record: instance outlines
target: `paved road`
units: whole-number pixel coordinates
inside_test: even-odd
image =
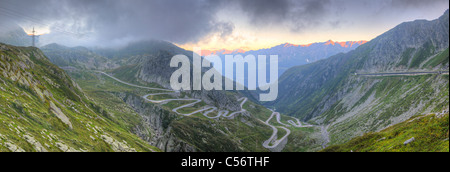
[[[295,118],[296,122],[292,121],[293,120],[288,120],[288,123],[295,127],[300,128],[314,127],[314,125],[306,124],[308,125],[302,125],[302,124],[299,119]]]
[[[276,147],[282,142],[290,135],[291,131],[287,128],[286,127],[290,127],[290,125],[282,123],[281,121],[281,117],[280,113],[271,110],[272,112],[271,116],[264,122],[262,122],[272,128],[273,132],[273,133],[270,138],[263,143],[263,146],[268,149],[271,149]],[[274,115],[279,124],[283,125],[284,127],[280,126],[279,128],[283,129],[287,132],[286,133],[282,138],[278,139],[277,140],[278,134],[278,128],[270,124],[270,121],[273,119]],[[307,127],[315,127],[312,125],[302,125],[302,124],[299,119],[291,117],[297,121],[297,123],[291,120],[288,120],[288,124],[289,123],[294,127],[300,128],[302,127],[306,128]],[[272,143],[272,145],[269,144]]]
[[[271,111],[273,112],[269,118],[269,119],[264,122],[264,124],[265,124],[272,128],[273,132],[270,138],[264,142],[263,143],[263,147],[270,149],[275,148],[289,136],[291,132],[290,130],[284,127],[278,127],[286,130],[286,134],[280,139],[276,139],[278,136],[278,128],[270,124],[270,122],[275,115],[278,123],[285,126],[287,125],[280,122],[282,121],[279,121],[280,115],[278,112],[275,112]]]
[[[115,77],[108,74],[104,72],[98,71],[94,71],[102,74],[103,74],[123,84],[128,85],[134,87],[146,89],[153,90],[166,91],[177,92],[177,91],[166,89],[156,88],[141,86],[125,82],[116,78]]]
[[[168,95],[173,94],[179,92],[173,90],[157,88],[147,87],[137,85],[125,82],[114,77],[104,72],[96,71],[117,81],[123,84],[134,87],[152,90],[166,91],[162,93],[154,93],[148,94],[143,96],[143,99],[152,103],[167,103],[171,101],[195,101],[172,109],[173,112],[179,115],[188,116],[202,112],[204,116],[210,119],[214,119],[222,117],[229,118],[235,117],[233,116],[248,111],[242,107],[248,100],[245,96],[237,100],[242,101],[240,105],[241,109],[242,110],[230,113],[226,110],[219,110],[217,116],[212,117],[208,116],[208,114],[218,110],[218,108],[213,106],[205,106],[198,110],[187,114],[181,113],[177,111],[183,108],[191,107],[198,103],[199,103],[203,100],[191,98],[175,99],[153,100],[148,98],[149,96],[158,95]],[[272,128],[273,132],[270,138],[263,143],[263,147],[270,149],[278,146],[282,142],[290,135],[291,131],[286,127],[290,127],[290,125],[281,122],[281,115],[277,112],[271,111],[273,112],[267,121],[264,122],[258,119],[258,120]],[[278,127],[287,131],[286,133],[281,139],[277,139],[278,128],[270,124],[270,121],[275,115],[277,122],[285,127]],[[297,123],[291,120],[288,121],[292,126],[297,127],[314,127],[311,125],[302,125],[298,118],[294,118]]]
[[[433,71],[429,72],[400,72],[394,73],[396,72],[390,73],[366,73],[368,74],[355,73],[355,75],[360,76],[403,76],[416,75],[420,75],[437,74],[449,74],[449,71]]]

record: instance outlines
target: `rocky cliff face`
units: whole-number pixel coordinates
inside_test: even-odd
[[[177,115],[158,106],[154,104],[146,103],[145,104],[145,100],[138,96],[133,95],[131,94],[121,93],[117,95],[140,115],[142,119],[141,124],[135,127],[133,132],[146,141],[162,150],[166,152],[195,152],[196,148],[190,145],[176,137],[172,131],[171,123],[177,116]]]

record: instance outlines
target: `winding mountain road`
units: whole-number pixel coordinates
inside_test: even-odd
[[[272,113],[270,117],[264,122],[262,122],[272,128],[273,132],[270,138],[263,143],[263,147],[268,148],[266,149],[271,149],[275,148],[289,136],[291,132],[290,130],[284,127],[278,127],[283,129],[287,132],[286,133],[281,139],[277,139],[278,135],[278,128],[270,124],[270,122],[275,115],[277,119],[277,122],[280,124],[288,127],[287,125],[282,123],[280,120],[280,114],[277,112],[272,111]]]
[[[312,125],[302,125],[302,124],[298,118],[290,117],[296,120],[296,122],[292,121],[294,120],[288,120],[287,122],[292,125],[289,125],[282,122],[281,121],[281,116],[279,112],[274,112],[276,111],[271,110],[272,112],[271,116],[264,122],[262,122],[269,126],[273,129],[273,133],[271,137],[263,143],[263,146],[266,148],[271,149],[275,148],[289,136],[291,132],[287,127],[293,126],[294,127],[298,128],[302,128],[315,127]],[[284,126],[282,126],[277,127],[283,129],[287,132],[286,133],[282,138],[278,139],[277,138],[278,128],[270,124],[270,121],[275,117],[277,122],[278,123]],[[272,142],[272,146],[271,144]]]
[[[167,91],[175,92],[179,92],[177,91],[166,89],[156,88],[141,86],[125,82],[106,73],[101,71],[94,71],[100,73],[113,79],[116,80],[116,81],[129,86],[140,88],[151,90]]]
[[[113,76],[101,71],[95,71],[102,74],[115,80],[116,81],[126,85],[138,88],[146,89],[150,90],[165,91],[164,93],[153,93],[142,96],[143,99],[152,103],[156,103],[158,104],[163,103],[167,103],[173,101],[195,101],[172,109],[172,113],[173,112],[179,115],[188,116],[199,113],[205,111],[203,114],[206,118],[213,119],[218,118],[222,116],[228,118],[230,118],[237,114],[243,113],[247,111],[243,108],[243,106],[246,102],[248,100],[245,96],[237,100],[242,101],[240,105],[241,109],[240,111],[234,112],[229,114],[229,111],[225,110],[222,110],[218,111],[218,115],[214,117],[212,117],[208,116],[208,114],[217,110],[217,107],[211,106],[205,106],[198,110],[187,114],[182,113],[178,112],[178,110],[189,107],[191,107],[202,101],[201,99],[187,98],[168,99],[160,100],[153,100],[148,98],[149,96],[160,95],[169,95],[180,92],[168,89],[157,88],[141,86],[129,83],[121,80]]]
[[[99,71],[95,71],[102,74],[115,80],[116,81],[126,85],[138,88],[161,91],[166,91],[162,93],[153,93],[142,96],[143,99],[149,102],[158,104],[163,103],[167,103],[173,101],[195,101],[172,109],[172,113],[173,112],[179,115],[188,116],[203,112],[203,116],[210,119],[216,119],[222,117],[229,118],[233,118],[237,114],[244,113],[248,111],[242,107],[249,100],[245,96],[237,100],[241,102],[240,106],[242,110],[230,113],[228,110],[219,110],[214,106],[205,106],[198,110],[187,114],[178,112],[180,109],[194,106],[202,101],[201,99],[187,98],[170,99],[158,100],[153,100],[148,98],[149,96],[162,95],[169,95],[180,92],[176,91],[167,89],[156,88],[141,86],[125,82],[106,73]],[[273,132],[271,136],[268,140],[264,141],[262,145],[268,149],[272,149],[278,147],[280,143],[281,143],[287,139],[291,132],[287,127],[291,126],[282,122],[281,121],[281,115],[277,112],[272,111],[271,109],[272,113],[268,120],[264,121],[258,120],[263,123],[272,128]],[[313,127],[313,125],[302,125],[299,119],[291,117],[297,121],[295,122],[291,120],[286,121],[294,127]],[[277,139],[278,128],[285,129],[286,133],[281,139]],[[274,116],[279,124],[284,126],[277,127],[270,124],[270,122]],[[218,115],[213,117],[208,116],[208,114],[213,112],[218,111]]]
[[[293,120],[288,120],[288,123],[295,127],[300,128],[314,127],[314,126],[309,124],[305,125],[302,125],[302,124],[299,119],[295,118],[296,122],[292,121]]]

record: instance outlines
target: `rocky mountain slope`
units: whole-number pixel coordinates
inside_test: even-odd
[[[392,125],[403,121],[415,114],[437,112],[448,108],[449,79],[448,75],[439,75],[435,74],[416,76],[387,76],[369,77],[354,74],[416,71],[429,71],[448,70],[449,60],[448,56],[449,38],[449,15],[447,11],[441,18],[431,21],[420,20],[404,23],[383,34],[369,42],[346,54],[339,54],[324,60],[314,63],[289,69],[280,77],[280,92],[277,100],[265,105],[276,107],[278,111],[323,125],[330,133],[331,143],[342,143],[351,138],[370,131],[378,131]]]
[[[90,50],[84,47],[66,47],[61,45],[55,44],[50,44],[44,46],[40,48],[45,54],[48,58],[49,57],[51,62],[58,66],[63,67],[73,67],[87,69],[110,69],[118,65],[110,64],[107,58],[97,54]]]
[[[108,112],[104,110],[90,100],[72,79],[61,69],[50,62],[39,49],[32,47],[16,47],[0,43],[0,141],[0,151],[37,151],[41,152],[50,151],[155,151],[159,150],[129,132],[131,126],[115,122]]]
[[[363,136],[357,137],[344,144],[331,146],[323,150],[323,152],[449,152],[449,137],[448,133],[449,123],[449,119],[448,112],[442,113],[415,116],[408,120],[390,127],[379,132],[363,134]]]

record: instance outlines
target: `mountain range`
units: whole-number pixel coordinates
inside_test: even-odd
[[[233,50],[229,50],[223,49],[214,51],[206,50],[202,50],[202,56],[217,55],[223,59],[224,59],[225,55],[243,55],[241,56],[253,55],[256,57],[259,55],[265,55],[268,57],[271,55],[278,55],[279,70],[278,73],[280,76],[288,69],[292,67],[312,63],[321,60],[340,53],[345,53],[355,49],[359,46],[367,42],[368,41],[355,41],[335,42],[330,40],[325,42],[313,43],[305,45],[298,45],[287,43],[265,49],[246,51],[242,49]]]
[[[208,53],[235,53],[265,55],[279,54],[280,74],[278,99],[272,102],[258,102],[257,92],[217,91],[192,91],[186,90],[177,92],[170,90],[169,77],[176,69],[169,66],[171,57],[178,54],[187,55],[192,62],[192,53],[169,42],[156,40],[136,42],[118,49],[102,48],[68,47],[56,44],[50,44],[40,48],[15,46],[0,43],[0,151],[157,151],[182,152],[197,151],[203,152],[232,151],[318,151],[328,146],[324,151],[419,151],[423,150],[448,151],[449,67],[449,10],[439,18],[432,21],[420,20],[403,23],[370,41],[344,42],[328,42],[303,45],[283,44],[272,48],[253,51],[220,51]],[[7,35],[0,35],[1,40],[13,44],[15,39],[5,39]],[[431,145],[430,149],[421,148]],[[420,132],[415,128],[424,128]]]
[[[410,75],[406,74],[394,76],[366,76],[358,74],[397,73],[402,73],[422,71],[448,71],[449,65],[449,14],[448,10],[440,18],[432,21],[420,20],[403,23],[348,53],[333,56],[315,63],[291,68],[282,75],[279,80],[280,90],[278,100],[264,104],[272,107],[285,114],[298,117],[306,121],[323,125],[326,133],[330,133],[331,143],[342,143],[353,137],[358,136],[364,133],[378,131],[392,125],[406,120],[415,115],[439,112],[449,108],[448,86],[448,75],[431,74],[425,75]]]

